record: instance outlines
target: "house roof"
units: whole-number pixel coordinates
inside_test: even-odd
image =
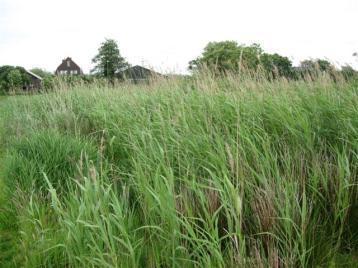
[[[25,70],[28,74],[40,80],[43,80],[43,78],[39,76],[28,70]]]
[[[60,70],[79,70],[81,74],[82,73],[82,69],[79,66],[79,65],[74,62],[71,57],[66,57],[68,58],[63,59],[61,64],[57,67],[56,72],[58,72]],[[70,67],[67,66],[67,61],[70,61]]]

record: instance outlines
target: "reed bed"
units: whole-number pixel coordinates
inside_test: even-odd
[[[29,96],[14,96],[0,101],[1,192],[0,197],[0,262],[7,267],[322,267],[345,265],[354,267],[358,248],[358,171],[358,86],[341,80],[335,81],[323,75],[314,80],[289,81],[285,79],[270,81],[256,77],[243,78],[233,75],[221,78],[206,75],[192,78],[159,79],[146,84],[121,83],[109,86],[105,83],[73,86],[69,88],[64,85],[54,92]]]

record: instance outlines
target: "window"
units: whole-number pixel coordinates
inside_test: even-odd
[[[67,60],[67,67],[70,67],[70,62],[71,61]]]

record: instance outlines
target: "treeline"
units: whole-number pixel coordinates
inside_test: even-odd
[[[339,70],[332,64],[328,61],[324,59],[308,59],[301,62],[299,66],[294,67],[291,60],[287,57],[275,53],[271,54],[264,51],[259,44],[245,45],[240,45],[234,41],[224,41],[220,42],[211,42],[205,47],[201,56],[189,62],[189,69],[194,72],[210,71],[217,75],[221,75],[229,73],[237,73],[244,72],[264,74],[268,78],[274,79],[280,77],[285,77],[289,79],[297,79],[309,77],[314,78],[323,72],[327,73],[333,77],[338,74],[342,74],[344,78],[349,79],[358,76],[358,72],[348,65],[344,66]]]
[[[259,44],[245,45],[239,44],[235,41],[222,41],[220,42],[209,42],[203,51],[202,55],[195,59],[189,62],[189,70],[193,73],[211,72],[215,75],[238,74],[242,73],[247,74],[258,74],[269,80],[280,78],[295,79],[315,79],[323,73],[327,74],[335,81],[338,77],[342,77],[347,80],[358,79],[358,72],[348,65],[342,66],[339,70],[326,59],[308,59],[303,61],[297,66],[293,66],[292,62],[289,58],[276,53],[271,54],[264,51]],[[131,65],[121,55],[117,42],[112,39],[106,39],[99,48],[97,54],[92,60],[95,66],[88,75],[62,76],[59,78],[52,73],[39,68],[29,70],[33,73],[41,77],[42,79],[40,88],[46,90],[57,87],[60,82],[70,86],[77,83],[91,83],[96,80],[103,80],[110,81],[113,85],[116,80],[121,81],[125,80],[119,74],[122,69]],[[23,89],[30,83],[30,77],[27,71],[23,67],[5,66],[0,66],[0,93],[6,93]],[[357,57],[356,53],[352,55]]]

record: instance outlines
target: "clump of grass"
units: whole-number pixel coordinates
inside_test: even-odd
[[[358,102],[357,87],[344,82],[334,82],[324,77],[315,81],[255,80],[232,76],[220,80],[209,76],[190,81],[155,81],[147,85],[127,85],[108,88],[104,85],[78,87],[70,91],[61,91],[39,96],[9,98],[3,105],[2,122],[11,121],[12,125],[4,125],[2,145],[7,151],[3,177],[6,185],[16,184],[11,200],[18,231],[12,245],[25,254],[20,256],[13,252],[12,263],[29,267],[41,266],[104,267],[212,266],[217,267],[297,267],[326,266],[357,250],[357,228],[355,221],[357,204]]]
[[[47,131],[43,132],[36,132],[13,142],[7,158],[4,159],[4,171],[3,169],[4,183],[12,189],[18,187],[24,190],[29,190],[33,188],[38,189],[42,191],[47,185],[43,177],[45,173],[52,184],[58,189],[66,185],[68,178],[76,176],[77,167],[79,162],[82,158],[89,158],[95,160],[97,156],[96,149],[87,141],[82,141],[77,138],[65,135],[52,131]]]
[[[39,226],[40,222],[34,219],[35,215],[39,215],[44,218],[46,223],[53,220],[50,215],[51,207],[45,204],[49,202],[47,195],[47,184],[43,174],[60,193],[68,194],[67,185],[69,179],[78,177],[87,168],[80,164],[82,159],[90,159],[97,160],[97,155],[96,150],[89,141],[83,141],[78,138],[60,134],[54,131],[41,131],[31,133],[27,136],[12,140],[10,149],[2,157],[1,182],[2,184],[0,197],[2,202],[0,207],[1,211],[0,228],[2,235],[0,242],[0,246],[3,246],[3,256],[1,257],[10,262],[9,256],[14,255],[16,260],[23,260],[23,255],[16,256],[15,253],[18,249],[16,243],[16,239],[23,239],[20,234],[27,235],[35,231]],[[35,242],[31,240],[28,246],[36,249]],[[23,249],[36,255],[33,250]]]

